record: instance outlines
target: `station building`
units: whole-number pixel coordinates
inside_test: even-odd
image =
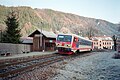
[[[33,37],[33,51],[54,51],[56,48],[56,43],[55,45],[57,35],[55,33],[42,30],[42,31],[39,29],[36,30],[29,35],[28,37]]]
[[[114,44],[113,45],[113,41],[111,37],[107,36],[102,36],[100,37],[93,37],[91,38],[93,43],[93,49],[112,49]]]

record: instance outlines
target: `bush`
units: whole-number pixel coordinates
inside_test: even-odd
[[[115,53],[113,57],[115,59],[120,59],[120,53]]]

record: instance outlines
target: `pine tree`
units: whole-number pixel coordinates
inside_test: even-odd
[[[5,21],[7,28],[3,35],[2,41],[5,43],[16,43],[14,44],[20,43],[20,36],[21,38],[20,29],[17,27],[19,26],[18,17],[16,13],[14,12],[12,12],[12,14],[11,12],[9,16],[7,16],[7,20]]]

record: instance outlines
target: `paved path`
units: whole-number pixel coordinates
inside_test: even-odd
[[[9,56],[0,56],[0,60],[5,59],[16,58],[25,57],[38,55],[42,55],[53,54],[57,52],[58,51],[53,51],[51,52],[33,52],[21,54],[16,54]]]

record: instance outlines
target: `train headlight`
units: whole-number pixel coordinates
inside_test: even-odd
[[[57,43],[56,46],[59,46],[61,44]]]
[[[71,45],[67,45],[67,47],[71,47]]]

